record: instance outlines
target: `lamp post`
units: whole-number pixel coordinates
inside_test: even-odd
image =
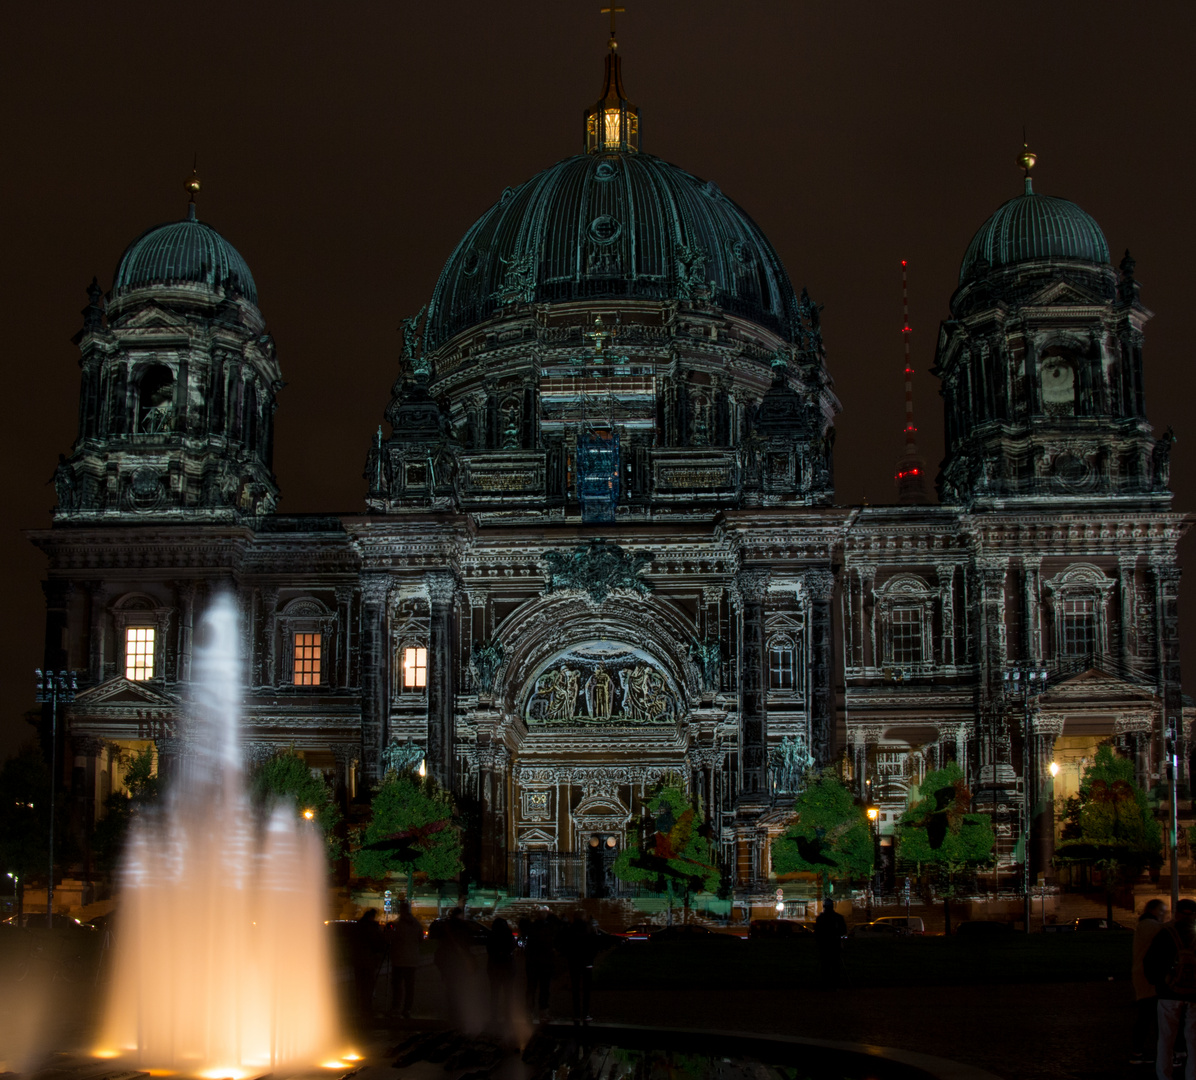
[[[866,809],[866,815],[869,822],[873,851],[873,868],[869,880],[867,894],[867,921],[871,922],[873,918],[872,905],[872,897],[877,875],[878,851],[878,831],[879,807],[875,805],[868,805]]]
[[[53,901],[55,858],[55,841],[54,837],[57,772],[57,720],[59,703],[68,703],[74,699],[77,688],[76,672],[61,670],[57,673],[35,668],[36,699],[38,703],[49,703],[51,707],[50,800],[49,813],[49,873],[47,885],[47,926],[53,928]]]
[[[1013,668],[1002,673],[1006,696],[1022,698],[1024,710],[1023,747],[1023,788],[1024,800],[1023,823],[1023,868],[1024,927],[1026,934],[1030,932],[1032,913],[1031,870],[1032,822],[1036,791],[1036,753],[1031,700],[1046,692],[1048,672],[1040,668]]]
[[[1170,849],[1171,910],[1175,912],[1179,897],[1178,839],[1178,725],[1176,716],[1171,716],[1167,718],[1166,739],[1166,756],[1171,808]]]

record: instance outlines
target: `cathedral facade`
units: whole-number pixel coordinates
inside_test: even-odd
[[[1154,437],[1142,397],[1144,309],[1129,253],[1115,269],[1099,225],[1069,201],[1024,189],[986,220],[968,247],[935,358],[947,418],[937,505],[921,499],[907,451],[895,505],[851,507],[834,504],[835,397],[816,302],[794,288],[779,255],[747,214],[716,186],[639,150],[639,111],[625,97],[613,42],[602,97],[585,115],[584,151],[505,191],[451,254],[424,310],[406,322],[398,378],[366,460],[367,502],[358,516],[278,515],[271,452],[280,369],[248,266],[229,242],[195,216],[148,230],[125,250],[108,294],[94,282],[82,329],[79,438],[58,466],[53,526],[32,535],[48,557],[46,667],[78,670],[80,691],[64,712],[64,760],[83,816],[95,818],[133,751],[152,744],[164,769],[185,749],[185,706],[199,616],[212,594],[231,590],[242,609],[246,663],[246,755],[257,760],[292,745],[352,799],[391,766],[423,765],[471,811],[470,877],[527,896],[607,895],[612,860],[634,830],[644,796],[665,777],[679,777],[703,806],[727,880],[747,894],[768,884],[769,848],[810,768],[835,765],[879,812],[882,852],[911,789],[928,769],[957,760],[999,833],[1000,872],[1048,871],[1058,799],[1073,791],[1097,743],[1114,738],[1148,786],[1160,782],[1164,726],[1184,723],[1177,646],[1177,543],[1189,520],[1170,508],[1167,436]]]

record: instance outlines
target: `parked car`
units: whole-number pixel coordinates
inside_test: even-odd
[[[961,922],[955,930],[955,935],[972,940],[989,940],[1005,936],[1013,931],[1012,923],[990,920],[972,920]]]
[[[880,920],[876,920],[872,922],[858,925],[851,929],[850,934],[851,938],[886,938],[893,939],[913,936],[908,928]]]
[[[735,941],[739,939],[731,935],[719,933],[705,926],[693,923],[657,928],[649,937],[650,942],[670,942],[679,941],[708,944],[713,944]]]
[[[877,924],[889,924],[900,927],[915,935],[925,935],[925,927],[923,919],[917,916],[882,916],[873,921]]]
[[[661,929],[660,925],[651,923],[641,922],[630,925],[623,931],[622,936],[626,941],[648,941],[652,934]]]
[[[749,926],[748,938],[767,938],[807,936],[813,933],[812,927],[805,923],[794,920],[775,918],[773,919],[760,919],[752,920]]]
[[[51,929],[56,932],[61,930],[68,931],[96,931],[96,927],[82,922],[76,918],[60,914],[55,914],[51,925],[46,912],[26,912],[19,916],[13,915],[3,921],[5,925],[40,931]]]
[[[1076,932],[1111,932],[1132,933],[1130,929],[1115,921],[1102,917],[1085,917],[1076,919],[1072,925]]]

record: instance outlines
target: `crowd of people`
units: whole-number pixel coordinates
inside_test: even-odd
[[[432,923],[427,932],[403,900],[397,919],[382,926],[376,908],[367,908],[353,926],[349,942],[358,1019],[365,1023],[376,1017],[379,994],[379,976],[389,968],[389,1016],[402,1019],[413,1016],[417,969],[432,961],[443,985],[447,1021],[455,1027],[503,1027],[518,1018],[521,1004],[524,1016],[533,1023],[549,1020],[550,991],[559,967],[567,975],[572,993],[573,1022],[589,1023],[593,965],[600,948],[600,936],[589,916],[578,910],[569,922],[546,910],[521,918],[514,929],[505,918],[496,917],[488,930],[467,922],[460,907]]]

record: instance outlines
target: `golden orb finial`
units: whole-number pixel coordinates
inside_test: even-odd
[[[1023,148],[1017,159],[1018,164],[1024,171],[1027,178],[1036,163],[1037,157],[1035,153],[1029,149],[1028,144],[1023,143]]]
[[[201,181],[198,175],[197,168],[197,155],[193,165],[192,174],[187,179],[185,183],[185,189],[189,194],[189,202],[194,205],[197,193],[201,190]]]

